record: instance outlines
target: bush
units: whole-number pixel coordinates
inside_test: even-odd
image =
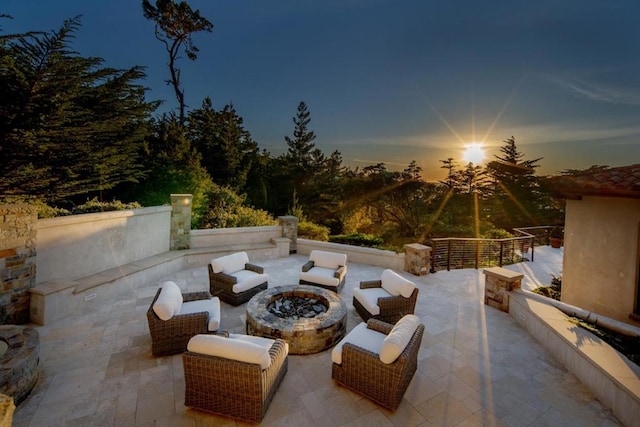
[[[358,233],[352,233],[354,234],[340,235],[330,236],[329,241],[335,243],[339,243],[351,245],[356,246],[371,247],[375,247],[383,244],[383,239],[373,235]]]
[[[301,220],[298,225],[298,237],[319,241],[329,241],[329,231],[328,227],[321,226],[306,220]]]
[[[494,228],[489,230],[488,230],[482,234],[482,238],[489,239],[503,239],[510,238],[514,237],[514,235],[506,230],[498,228]]]
[[[196,227],[202,229],[225,228],[260,226],[277,225],[277,221],[268,212],[245,205],[246,199],[246,195],[239,195],[228,187],[222,187],[214,184],[206,196],[208,203],[207,207],[202,214]]]
[[[81,214],[92,213],[109,211],[113,211],[135,209],[143,207],[138,202],[124,203],[118,200],[101,202],[95,196],[94,198],[81,205],[74,207],[71,212],[72,215]]]

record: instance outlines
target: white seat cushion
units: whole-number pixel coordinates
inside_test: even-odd
[[[411,313],[401,318],[394,326],[389,334],[384,339],[380,351],[380,359],[383,363],[388,364],[393,363],[399,356],[403,352],[417,328],[421,323],[419,318]]]
[[[347,255],[338,253],[316,250],[312,250],[309,257],[309,260],[314,262],[314,266],[318,266],[335,270],[341,266],[345,266],[347,261]]]
[[[220,273],[231,274],[244,269],[245,268],[245,264],[249,262],[248,255],[244,252],[238,252],[236,253],[213,259],[211,263],[214,273]]]
[[[250,270],[241,270],[231,274],[237,279],[237,283],[232,286],[232,290],[236,293],[240,293],[253,288],[263,283],[268,281],[268,275],[265,273],[260,274]]]
[[[382,288],[379,288],[368,288],[364,289],[356,288],[353,291],[353,295],[368,312],[374,316],[380,314],[380,308],[378,305],[378,298],[391,296],[387,291]]]
[[[220,301],[218,297],[213,297],[210,299],[205,299],[186,302],[182,304],[182,309],[181,314],[190,314],[204,312],[208,312],[208,325],[207,329],[210,331],[217,331],[220,326],[221,311],[220,308]]]
[[[367,323],[361,322],[348,333],[332,350],[332,361],[337,364],[342,364],[342,350],[344,344],[349,343],[361,348],[368,350],[376,354],[379,354],[385,335],[382,333],[367,328]]]
[[[414,283],[396,273],[389,269],[383,271],[381,278],[381,286],[388,292],[393,296],[397,296],[401,295],[406,298],[409,298],[412,294],[416,286]]]
[[[317,267],[313,266],[309,271],[300,273],[300,279],[308,282],[320,284],[328,286],[338,287],[339,283],[339,279],[334,277],[335,273],[335,269],[331,269],[322,267]]]
[[[181,312],[183,302],[183,298],[181,290],[175,282],[167,281],[162,284],[160,293],[154,304],[153,309],[154,312],[160,319],[165,321],[170,319]]]
[[[190,339],[187,346],[187,350],[191,352],[219,357],[246,363],[256,364],[260,365],[261,369],[265,369],[269,367],[271,363],[269,348],[251,341],[240,339],[231,335],[228,338],[223,336],[198,334]]]

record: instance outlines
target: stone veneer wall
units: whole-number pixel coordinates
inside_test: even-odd
[[[13,204],[9,205],[0,205],[0,278],[1,282],[0,303],[0,324],[22,324],[29,322],[29,289],[35,286],[36,278],[36,246],[37,224],[37,209],[33,206],[25,204]]]

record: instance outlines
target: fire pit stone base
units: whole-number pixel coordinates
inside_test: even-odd
[[[310,354],[322,351],[333,346],[346,334],[347,320],[347,309],[343,300],[335,292],[314,286],[304,285],[293,285],[270,288],[257,294],[247,303],[246,326],[247,334],[272,338],[281,338],[289,344],[289,354]],[[326,312],[317,314],[313,317],[300,317],[296,319],[289,317],[282,318],[270,312],[268,308],[273,302],[283,298],[307,298],[316,299],[318,303],[328,308]]]

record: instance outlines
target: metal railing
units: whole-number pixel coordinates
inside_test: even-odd
[[[513,230],[516,236],[511,238],[497,239],[467,238],[435,238],[431,240],[431,271],[471,268],[475,269],[496,266],[500,266],[517,263],[527,260],[534,261],[535,245],[548,245],[550,231],[554,226],[538,226],[517,228]]]

